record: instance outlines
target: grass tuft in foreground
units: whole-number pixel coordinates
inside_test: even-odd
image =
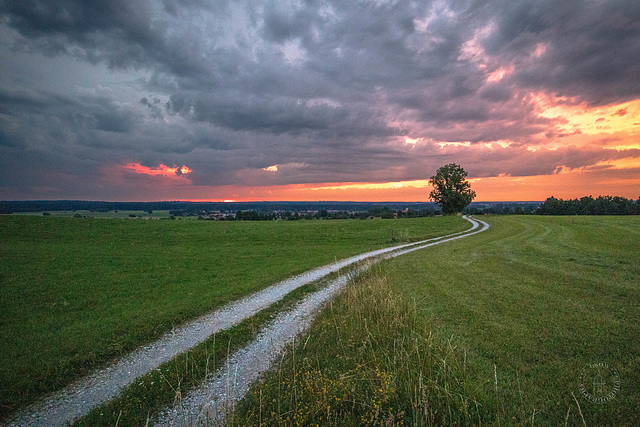
[[[391,291],[386,278],[378,273],[367,273],[357,280],[334,302],[329,305],[315,322],[309,334],[301,339],[298,346],[290,346],[278,366],[250,391],[228,420],[230,425],[384,425],[475,424],[481,422],[481,414],[488,408],[480,408],[465,380],[468,372],[464,351],[456,347],[453,339],[448,340],[434,335],[418,315],[415,305],[400,295]]]

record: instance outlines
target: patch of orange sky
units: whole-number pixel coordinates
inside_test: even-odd
[[[586,137],[598,135],[603,137],[601,141],[608,149],[640,148],[640,99],[620,104],[614,104],[597,107],[588,107],[585,103],[574,105],[568,98],[552,99],[543,95],[535,95],[534,97],[540,111],[541,117],[563,120],[555,127],[567,135],[582,135]],[[583,138],[589,142],[592,138]]]
[[[193,172],[193,170],[184,165],[180,167],[176,165],[171,167],[161,164],[157,167],[150,167],[144,166],[138,163],[129,163],[124,166],[123,165],[124,169],[140,174],[155,176],[180,177],[188,174]]]
[[[629,176],[622,178],[609,178],[606,172],[595,172],[580,170],[562,170],[559,174],[518,177],[504,176],[485,178],[470,178],[472,188],[477,194],[476,201],[542,201],[551,196],[563,198],[577,198],[587,195],[617,195],[633,199],[640,197],[640,176]],[[227,186],[210,188],[211,194],[217,194],[217,198],[192,198],[187,200],[196,201],[363,201],[414,202],[427,201],[431,188],[426,180],[379,183],[343,183],[297,184],[262,187],[243,187]]]

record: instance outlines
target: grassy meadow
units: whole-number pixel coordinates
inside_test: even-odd
[[[65,218],[76,218],[80,217],[85,218],[112,219],[129,219],[133,218],[152,219],[169,219],[171,216],[169,210],[153,210],[151,214],[147,211],[137,210],[118,210],[104,211],[75,210],[71,211],[24,212],[11,214],[15,216],[49,216]],[[197,217],[185,217],[185,219],[197,219]]]
[[[311,329],[239,404],[228,424],[303,425],[639,425],[640,379],[640,223],[639,217],[565,217],[505,216],[481,218],[492,225],[486,232],[388,260],[357,280],[319,315]],[[619,373],[619,390],[614,390],[611,376],[606,377],[605,394],[613,393],[613,398],[598,404],[589,399],[595,392],[586,373],[594,362],[606,364]]]
[[[139,221],[51,217],[47,216],[0,216],[0,312],[0,338],[3,344],[0,360],[0,418],[14,410],[127,352],[184,322],[287,277],[345,257],[409,240],[414,241],[467,229],[470,224],[459,218],[425,218],[408,220],[228,222],[200,221]]]

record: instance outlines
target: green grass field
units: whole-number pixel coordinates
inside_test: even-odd
[[[639,425],[640,368],[640,217],[561,217],[507,216],[482,218],[492,225],[487,232],[415,252],[386,262],[356,282],[319,316],[309,333],[261,383],[256,385],[229,421],[232,426],[259,423],[270,425],[377,425],[403,423],[409,425]],[[589,365],[600,363],[611,367],[602,371],[604,388],[596,390],[596,377]],[[619,389],[614,389],[614,368],[620,378]],[[605,403],[593,403],[596,397],[604,397]]]
[[[154,210],[150,215],[147,211],[135,210],[115,210],[103,212],[83,210],[76,210],[74,211],[52,211],[44,213],[42,212],[25,212],[11,214],[15,216],[49,216],[65,218],[80,217],[104,219],[131,219],[133,214],[136,218],[149,219],[169,219],[171,215],[169,210]],[[197,219],[197,217],[185,217],[185,219]]]
[[[429,218],[408,220],[255,222],[171,221],[141,221],[59,218],[47,216],[0,216],[0,311],[0,338],[3,344],[0,360],[0,417],[44,394],[57,388],[156,337],[183,322],[287,277],[348,256],[398,243],[398,236],[418,240],[462,230],[470,226],[460,218]]]

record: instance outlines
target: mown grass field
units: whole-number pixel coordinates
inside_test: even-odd
[[[412,425],[639,425],[640,379],[640,224],[639,217],[563,217],[509,216],[481,218],[492,225],[486,232],[385,261],[380,267],[356,282],[320,315],[311,329],[263,381],[255,386],[235,412],[229,425],[261,423],[268,425],[368,425],[399,424]],[[590,397],[597,397],[595,377],[588,364],[606,364],[618,373],[620,382],[617,392],[610,369],[603,369],[605,403],[594,403]]]
[[[262,222],[162,221],[141,221],[59,218],[51,217],[20,216],[0,216],[0,312],[0,337],[2,344],[0,355],[0,417],[44,394],[59,387],[158,336],[183,322],[287,277],[345,257],[397,243],[397,236],[417,240],[467,229],[470,225],[459,218],[431,218],[407,220]]]

